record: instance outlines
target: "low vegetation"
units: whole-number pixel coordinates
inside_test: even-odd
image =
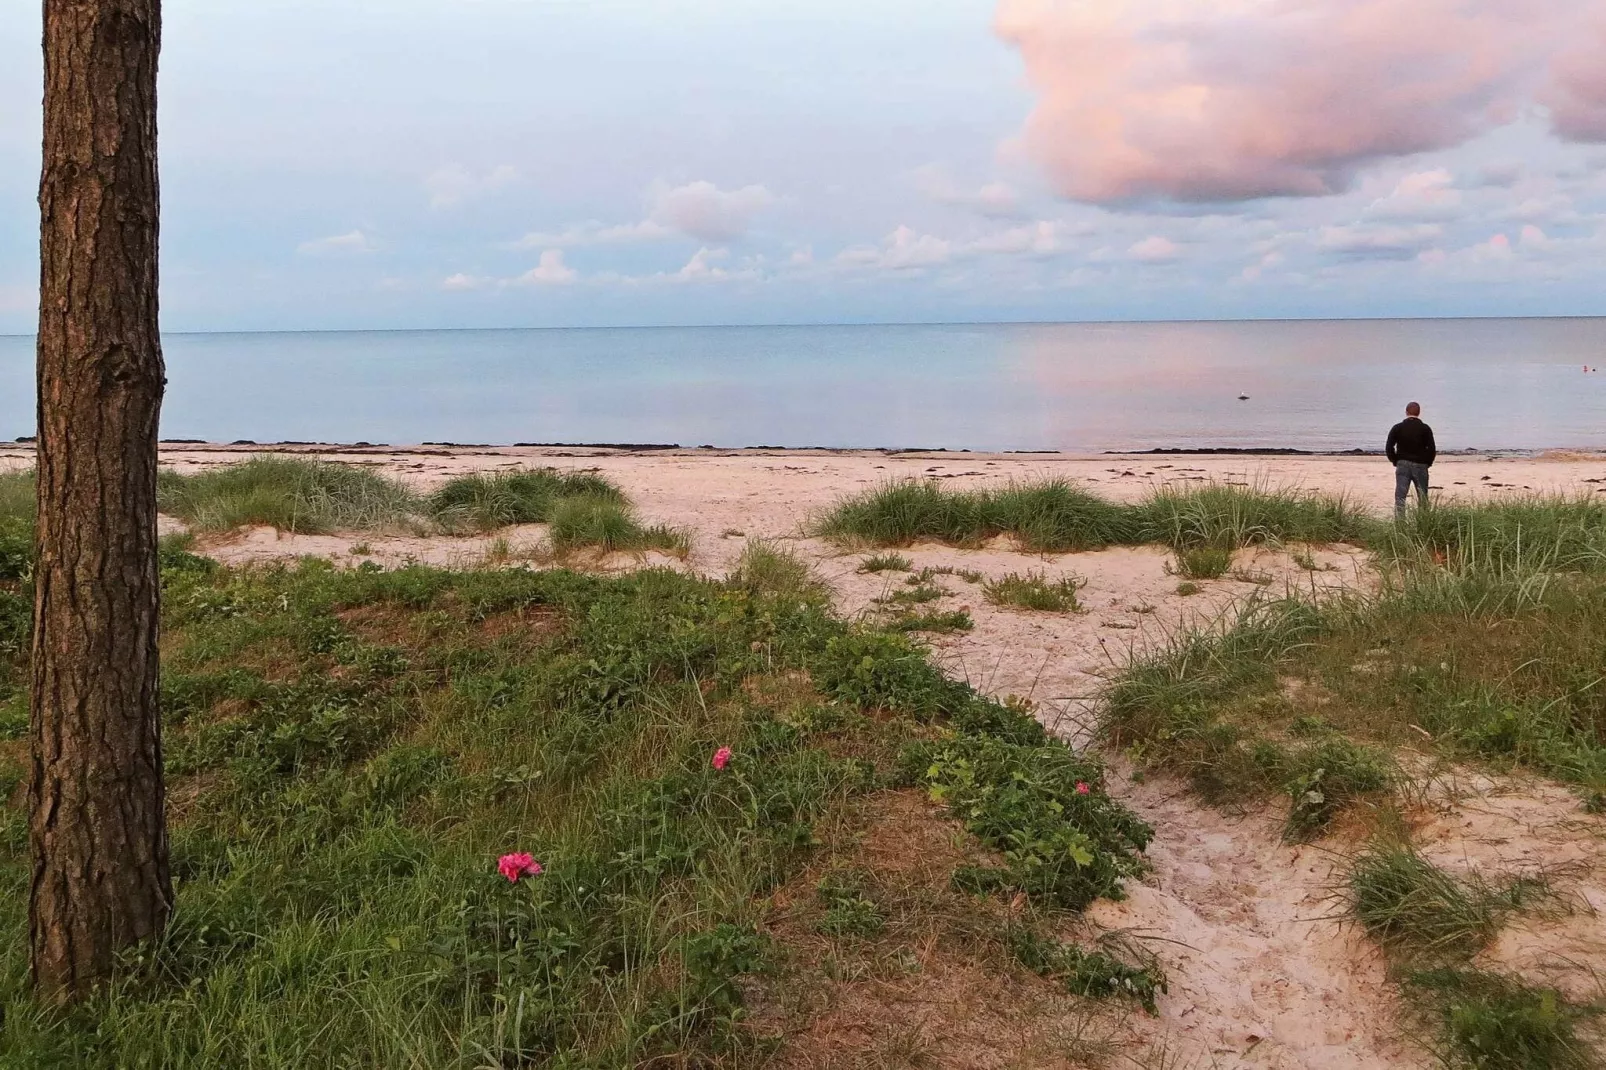
[[[265,455],[188,475],[164,470],[158,486],[161,511],[183,520],[192,531],[216,534],[255,524],[303,534],[362,531],[382,534],[487,533],[515,524],[549,523],[553,549],[561,554],[587,548],[604,552],[657,550],[682,557],[689,550],[688,536],[675,529],[640,524],[623,492],[597,474],[546,468],[455,477],[427,496],[417,496],[403,484],[366,468],[308,458]]]
[[[1139,504],[1114,504],[1065,480],[1053,479],[974,490],[950,489],[931,481],[896,481],[841,501],[815,523],[815,534],[841,542],[902,547],[924,539],[971,547],[1003,534],[1014,536],[1025,550],[1044,552],[1090,550],[1115,545],[1161,544],[1180,549],[1207,547],[1222,549],[1288,542],[1368,542],[1377,537],[1381,525],[1342,497],[1291,490],[1216,484],[1186,488],[1161,487]]]
[[[1048,579],[1045,573],[1029,573],[1024,574],[1012,573],[983,583],[983,594],[993,604],[1047,612],[1077,612],[1081,609],[1076,593],[1084,583],[1074,578]]]
[[[1606,806],[1606,580],[1591,563],[1597,507],[1555,502],[1547,509],[1512,503],[1462,510],[1451,524],[1425,513],[1390,533],[1380,548],[1386,565],[1381,590],[1322,599],[1254,598],[1218,627],[1182,631],[1164,648],[1133,663],[1111,689],[1102,731],[1142,766],[1169,769],[1185,777],[1206,802],[1232,807],[1276,794],[1286,798],[1288,838],[1315,838],[1347,811],[1363,805],[1385,827],[1405,780],[1393,755],[1407,749],[1499,771],[1530,770],[1575,786],[1586,810]],[[1511,915],[1554,901],[1545,878],[1448,873],[1399,840],[1379,839],[1352,861],[1345,888],[1354,916],[1385,950],[1408,1010],[1433,1027],[1425,1033],[1444,1065],[1471,1068],[1587,1067],[1600,1064],[1581,1029],[1600,1009],[1570,1002],[1561,992],[1473,964]],[[1529,543],[1527,531],[1550,533]]]
[[[223,532],[250,525],[266,525],[290,532],[321,535],[336,531],[364,530],[416,533],[425,525],[414,496],[402,485],[367,468],[296,457],[264,455],[186,475],[164,469],[159,478],[158,497],[160,511],[180,519],[195,532]]]
[[[787,1041],[814,992],[841,981],[842,950],[817,960],[806,940],[847,941],[886,961],[917,962],[936,945],[996,979],[1009,971],[1012,915],[1051,933],[1141,869],[1150,829],[1106,794],[1102,766],[1049,737],[1024,705],[1000,705],[943,676],[905,636],[841,621],[802,562],[755,543],[726,582],[652,569],[610,579],[565,571],[336,568],[319,561],[229,571],[171,545],[164,553],[163,705],[177,911],[165,941],[125,961],[119,978],[73,1011],[47,1011],[26,992],[26,833],[18,799],[25,698],[14,686],[0,698],[0,863],[0,1066],[209,1067],[757,1065]],[[900,813],[966,845],[941,885],[913,895],[882,857],[858,853],[863,835]],[[1155,975],[1052,944],[1028,968],[1087,995],[1151,998]],[[815,921],[803,931],[779,905],[793,887]],[[14,679],[25,653],[18,647],[0,659]]]
[[[1188,580],[1216,579],[1226,574],[1233,564],[1234,551],[1229,547],[1207,545],[1179,547],[1176,551],[1173,561],[1169,567],[1174,574]]]
[[[559,504],[570,498],[625,507],[628,503],[621,490],[595,473],[541,468],[488,474],[473,474],[451,478],[426,498],[427,513],[446,530],[454,532],[488,532],[512,525],[551,522]]]

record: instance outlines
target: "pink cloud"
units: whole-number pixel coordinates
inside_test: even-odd
[[[1139,200],[1228,201],[1278,195],[1311,196],[1341,192],[1367,162],[1451,146],[1519,116],[1548,77],[1557,127],[1566,136],[1606,136],[1606,75],[1600,74],[1599,47],[1563,54],[1584,16],[1606,12],[1604,0],[1000,0],[995,28],[1020,50],[1039,100],[1023,139],[1063,196],[1101,204]]]
[[[1548,79],[1538,98],[1551,109],[1553,127],[1562,137],[1580,141],[1606,141],[1606,11],[1600,11],[1598,1],[1589,5],[1597,9],[1591,25],[1578,34],[1571,44],[1558,55],[1550,68]]]

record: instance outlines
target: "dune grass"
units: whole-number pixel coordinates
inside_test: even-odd
[[[620,490],[601,476],[587,472],[566,472],[550,467],[488,474],[474,474],[452,478],[428,496],[427,511],[444,529],[456,532],[486,532],[512,525],[549,522],[558,503],[567,498],[580,497],[626,505],[628,501]]]
[[[172,550],[165,567],[163,704],[177,908],[169,935],[81,1008],[55,1013],[27,996],[25,918],[28,869],[18,747],[0,742],[0,1066],[201,1068],[753,1065],[805,1025],[835,975],[786,951],[791,915],[774,900],[780,887],[815,888],[821,871],[865,870],[858,884],[827,887],[819,923],[867,946],[867,961],[897,961],[962,928],[969,962],[1006,984],[1008,904],[1023,895],[1029,917],[1049,930],[1138,871],[1149,830],[1104,792],[1102,768],[1053,739],[1022,709],[997,704],[944,677],[909,639],[840,620],[802,562],[758,544],[724,583],[656,569],[610,578],[560,571],[338,570],[320,561],[229,571]],[[897,800],[947,844],[962,824],[990,898],[935,889],[898,898],[875,856],[855,855],[865,827]],[[798,1008],[782,1034],[744,1019],[742,1002],[761,990],[767,1007]],[[530,851],[544,871],[513,884],[496,873],[499,855]],[[24,700],[0,695],[4,726]]]
[[[251,525],[268,525],[287,532],[319,534],[348,530],[418,532],[426,526],[418,500],[405,486],[368,469],[307,458],[264,455],[184,476],[168,469],[159,474],[158,497],[160,511],[183,520],[194,532],[224,532]]]
[[[23,579],[30,573],[33,557],[35,486],[32,471],[0,472],[0,583]]]
[[[561,554],[588,548],[603,552],[656,550],[683,558],[690,550],[690,539],[684,532],[662,525],[642,526],[628,505],[612,496],[582,494],[557,499],[551,510],[549,534],[554,550]]]
[[[1128,539],[1121,509],[1062,480],[1012,484],[997,489],[949,491],[932,481],[892,482],[840,502],[816,522],[814,530],[820,536],[845,543],[860,542],[878,546],[906,546],[923,539],[972,547],[1001,534],[1013,534],[1029,551],[1055,551],[1095,549]]]
[[[1424,858],[1407,843],[1384,840],[1373,844],[1352,862],[1348,878],[1353,913],[1370,934],[1397,959],[1425,965],[1464,963],[1488,945],[1510,915],[1552,895],[1541,877],[1514,877],[1495,884],[1478,873],[1455,876]]]
[[[1227,548],[1292,541],[1311,542],[1361,541],[1372,538],[1377,524],[1342,497],[1294,490],[1214,484],[1187,488],[1161,487],[1137,505],[1114,504],[1066,480],[1052,479],[973,490],[952,490],[933,481],[908,480],[889,483],[839,502],[815,523],[814,533],[840,542],[902,547],[923,539],[973,547],[1001,534],[1013,535],[1027,551],[1048,552],[1090,550],[1115,545],[1163,544],[1177,548],[1215,547]]]
[[[1025,574],[1011,573],[999,578],[982,582],[984,597],[993,604],[1049,612],[1078,612],[1081,608],[1076,593],[1084,583],[1072,577],[1049,581],[1045,573],[1030,572]]]
[[[684,557],[690,548],[686,534],[666,527],[641,525],[623,491],[596,474],[547,468],[456,477],[426,497],[417,496],[401,483],[364,468],[307,458],[264,455],[190,475],[164,471],[159,478],[160,509],[186,522],[194,532],[217,533],[258,524],[298,533],[364,532],[419,535],[485,533],[515,524],[548,522],[554,550],[563,555],[588,547],[605,552],[658,550]]]
[[[1442,562],[1453,568],[1511,569],[1559,572],[1606,572],[1606,503],[1594,497],[1536,495],[1473,505],[1451,503],[1410,511],[1401,523],[1380,529],[1373,545],[1386,559],[1410,565],[1425,559]]]
[[[1168,567],[1172,573],[1186,580],[1216,579],[1226,574],[1232,566],[1234,555],[1233,548],[1211,545],[1178,546]]]

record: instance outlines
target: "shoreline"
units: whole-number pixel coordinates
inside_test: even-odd
[[[249,454],[261,452],[389,456],[456,456],[480,454],[516,456],[626,456],[727,457],[780,455],[834,457],[943,457],[1087,460],[1110,458],[1180,457],[1358,459],[1381,458],[1384,450],[1357,448],[1326,450],[1284,446],[1246,447],[1186,447],[1170,446],[1122,449],[977,450],[969,448],[906,446],[857,446],[853,447],[757,445],[736,446],[686,445],[671,443],[571,443],[549,442],[477,443],[434,441],[416,443],[322,442],[303,440],[260,441],[243,439],[229,441],[181,438],[158,440],[158,452]],[[1542,448],[1470,447],[1438,451],[1440,458],[1534,460],[1606,460],[1606,447],[1551,446]],[[0,457],[32,452],[36,439],[31,435],[0,442]]]

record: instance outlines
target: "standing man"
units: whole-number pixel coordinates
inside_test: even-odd
[[[1395,511],[1396,520],[1403,517],[1409,489],[1414,485],[1417,492],[1419,507],[1427,506],[1429,486],[1429,470],[1436,457],[1436,446],[1432,429],[1420,419],[1420,405],[1414,401],[1405,406],[1406,418],[1391,428],[1386,441],[1386,455],[1396,470]]]

